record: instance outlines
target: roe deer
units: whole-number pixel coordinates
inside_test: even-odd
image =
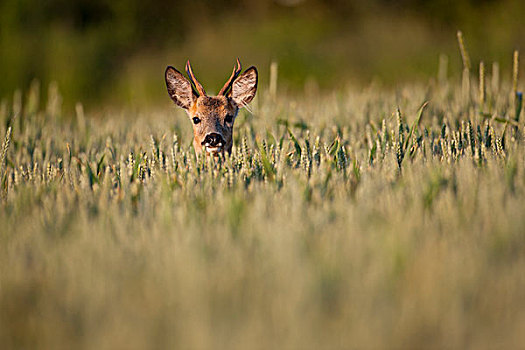
[[[239,109],[250,103],[256,94],[258,78],[257,70],[253,65],[241,74],[241,65],[238,58],[231,76],[216,96],[208,96],[200,83],[196,79],[188,59],[186,66],[186,71],[190,79],[190,82],[175,68],[168,66],[165,72],[165,80],[169,95],[176,104],[186,110],[193,124],[194,139],[193,143],[196,153],[202,153],[203,149],[209,154],[215,156],[226,151],[231,154],[232,144],[232,137],[234,122]]]

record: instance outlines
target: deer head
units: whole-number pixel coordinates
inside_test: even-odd
[[[258,75],[256,68],[252,66],[241,74],[241,65],[238,58],[231,76],[216,96],[208,96],[202,86],[195,77],[189,60],[186,65],[186,71],[190,79],[190,82],[175,68],[168,66],[165,73],[166,86],[170,97],[179,107],[185,109],[193,125],[194,138],[192,142],[197,153],[205,152],[216,156],[224,151],[231,152],[233,127],[239,109],[250,103],[256,94]]]

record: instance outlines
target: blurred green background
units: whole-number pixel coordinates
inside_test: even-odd
[[[275,60],[279,65],[279,89],[300,93],[306,86],[327,89],[353,83],[364,84],[377,81],[388,86],[408,81],[427,79],[436,75],[439,55],[443,53],[449,56],[449,74],[459,72],[461,61],[456,42],[456,30],[462,29],[474,67],[481,58],[487,63],[499,61],[503,74],[509,74],[513,50],[525,46],[525,0],[428,0],[359,0],[355,1],[333,0],[194,0],[190,1],[134,0],[1,0],[0,9],[0,97],[10,97],[15,89],[26,89],[35,78],[46,88],[51,81],[57,81],[67,109],[80,100],[91,109],[103,105],[137,107],[168,104],[163,79],[164,67],[169,64],[182,70],[186,59],[190,58],[197,76],[209,92],[217,91],[229,75],[236,57],[240,57],[245,67],[255,65],[259,68],[261,85],[267,85],[270,63]]]

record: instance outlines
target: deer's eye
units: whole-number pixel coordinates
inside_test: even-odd
[[[233,120],[233,116],[228,114],[227,116],[226,114],[225,121],[227,123],[231,123]]]
[[[196,117],[193,117],[192,119],[194,124],[197,124],[201,122],[200,118]]]

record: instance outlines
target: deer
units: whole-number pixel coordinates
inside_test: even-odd
[[[231,153],[233,143],[232,139],[234,123],[240,108],[246,107],[253,99],[256,93],[258,80],[258,71],[253,65],[247,69],[241,74],[242,68],[239,59],[237,59],[230,77],[216,96],[208,96],[202,85],[198,81],[194,75],[189,59],[186,64],[186,71],[190,80],[186,79],[178,70],[171,66],[166,67],[165,80],[168,93],[176,105],[184,109],[193,124],[193,145],[196,153],[217,157],[226,152]]]

